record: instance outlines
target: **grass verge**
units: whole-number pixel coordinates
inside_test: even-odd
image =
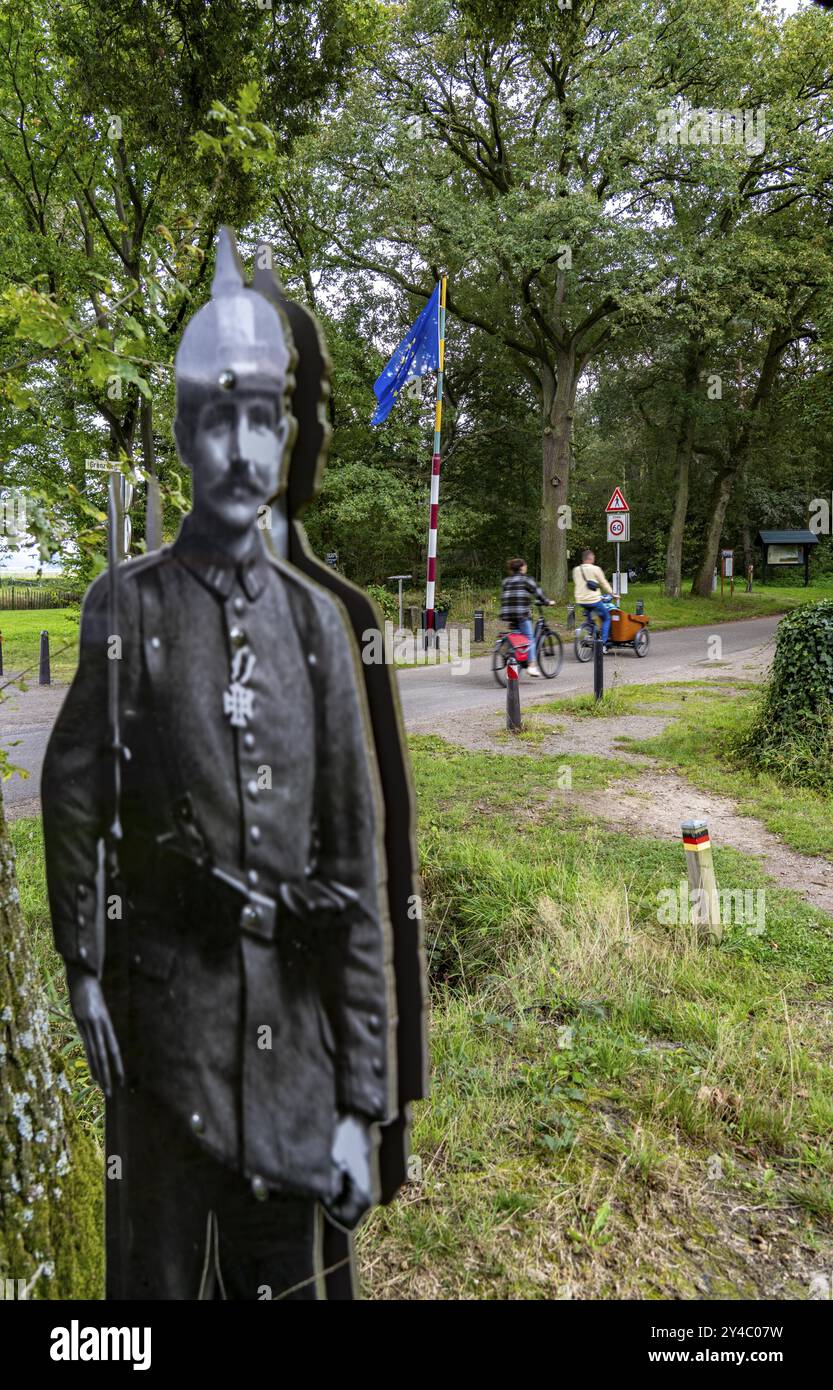
[[[666,927],[657,919],[660,894],[686,876],[681,846],[598,831],[558,796],[554,758],[462,753],[432,739],[415,739],[413,752],[419,799],[432,983],[433,1093],[416,1111],[412,1167],[417,1176],[398,1203],[374,1216],[360,1239],[365,1281],[376,1298],[805,1298],[814,1275],[828,1267],[833,1250],[831,1185],[833,925],[788,893],[768,888],[765,935],[738,924],[719,948],[697,946],[686,927]],[[761,869],[733,851],[716,853],[720,886],[746,889],[766,885]]]

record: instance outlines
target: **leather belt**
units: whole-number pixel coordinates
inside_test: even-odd
[[[137,864],[133,866],[134,897],[146,900],[140,881],[149,877],[147,870],[152,866],[157,890],[163,888],[164,898],[173,905],[172,925],[183,926],[183,916],[193,912],[201,918],[199,939],[206,945],[230,946],[239,932],[264,943],[274,942],[283,920],[291,917],[279,899],[256,892],[235,872],[207,862],[201,862],[174,842],[133,835],[134,848],[144,847],[144,873],[139,873]]]
[[[240,896],[241,902],[239,917],[240,930],[248,935],[265,942],[271,942],[275,939],[278,923],[279,904],[277,900],[255,892],[232,873],[215,866],[210,871],[210,877],[225,888]]]

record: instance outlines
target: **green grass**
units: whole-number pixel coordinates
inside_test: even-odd
[[[360,1242],[368,1290],[376,1297],[550,1298],[807,1297],[810,1276],[830,1263],[833,1171],[830,1024],[833,1017],[833,922],[808,909],[796,895],[769,887],[759,866],[728,850],[715,854],[720,887],[766,890],[766,926],[762,937],[731,924],[721,947],[700,947],[687,929],[660,923],[658,895],[686,876],[681,846],[601,831],[554,792],[560,759],[465,753],[430,739],[412,740],[419,806],[432,994],[433,1091],[417,1108],[411,1149],[416,1178],[398,1202],[373,1217]]]
[[[26,680],[28,684],[37,683],[38,675],[40,632],[45,629],[49,633],[51,674],[53,681],[68,681],[73,675],[77,662],[77,655],[80,609],[72,607],[56,609],[0,611],[0,631],[3,641],[3,666],[5,674],[2,680],[7,680],[12,673],[27,670]]]

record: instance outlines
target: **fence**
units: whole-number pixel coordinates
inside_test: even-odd
[[[4,586],[0,585],[0,611],[21,610],[56,609],[70,606],[81,602],[81,593],[76,591],[52,588],[40,588],[16,583]]]

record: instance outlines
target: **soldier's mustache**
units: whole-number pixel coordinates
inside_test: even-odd
[[[247,460],[234,460],[229,472],[220,484],[220,490],[244,488],[253,493],[257,493],[262,490],[258,483],[257,470],[254,464]]]

